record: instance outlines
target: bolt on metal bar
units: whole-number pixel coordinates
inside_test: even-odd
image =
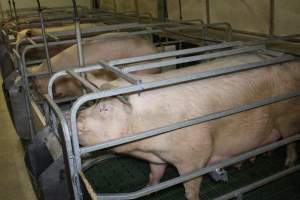
[[[118,76],[119,77],[124,79],[129,82],[133,84],[138,84],[142,83],[142,80],[137,78],[130,74],[126,73],[125,73],[119,69],[113,66],[108,64],[103,61],[98,61],[98,62],[104,69],[112,72]]]
[[[153,63],[149,63],[140,65],[123,68],[122,71],[127,73],[132,72],[162,67],[190,62],[197,61],[206,60],[210,59],[223,57],[233,55],[245,53],[252,52],[260,50],[263,50],[265,47],[261,45],[257,46],[245,47],[230,50],[219,52],[208,54],[193,56],[175,59],[173,60],[162,61]]]
[[[277,173],[273,175],[263,179],[251,184],[236,190],[227,194],[221,196],[213,200],[226,200],[238,197],[240,195],[246,193],[255,189],[263,186],[271,182],[275,181],[288,175],[296,172],[300,170],[300,164],[299,164],[295,166]]]
[[[229,43],[225,42],[225,43],[200,47],[193,48],[175,51],[158,53],[156,54],[145,55],[145,56],[134,57],[110,61],[107,63],[113,65],[128,64],[138,62],[147,61],[157,59],[167,58],[169,57],[180,56],[188,54],[196,53],[200,53],[208,51],[225,49],[226,48],[241,46],[242,44],[242,42],[233,42]]]
[[[84,87],[92,92],[97,92],[99,91],[97,87],[96,87],[87,80],[77,74],[72,70],[67,70],[66,72],[74,78],[78,80]]]
[[[247,152],[231,158],[220,162],[216,164],[208,166],[190,173],[178,177],[152,186],[147,187],[136,192],[129,193],[113,194],[98,194],[98,199],[105,200],[125,200],[134,199],[151,194],[182,183],[198,177],[204,175],[213,171],[218,168],[223,168],[232,165],[241,161],[246,160],[252,157],[263,153],[277,148],[299,140],[300,140],[300,134],[298,134],[279,141]]]

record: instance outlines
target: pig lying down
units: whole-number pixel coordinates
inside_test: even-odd
[[[108,61],[112,60],[157,53],[158,51],[154,45],[149,41],[140,37],[126,37],[126,33],[110,33],[101,35],[96,38],[107,38],[107,37],[124,35],[124,37],[113,38],[109,38],[105,40],[88,42],[83,45],[83,51],[85,62],[85,64],[93,64],[100,60]],[[51,58],[51,62],[53,71],[58,71],[67,68],[74,67],[78,67],[77,45],[73,45],[57,55]],[[81,95],[80,84],[79,82],[70,77],[63,77],[55,82],[55,89],[54,93],[56,97],[61,97]],[[116,77],[113,73],[103,70],[99,70],[95,72],[91,72],[87,74],[87,79],[95,85],[100,86],[104,83],[116,79]],[[49,77],[45,78],[35,78],[32,80],[40,93],[47,93],[47,88]],[[43,72],[47,71],[47,64],[45,63],[31,69],[31,73]],[[140,73],[157,73],[161,70],[145,70]]]
[[[128,99],[130,105],[125,104],[114,98],[108,98],[82,111],[78,115],[77,125],[80,143],[81,145],[88,146],[163,126],[180,121],[220,111],[266,98],[300,90],[300,73],[299,62],[292,62],[279,65],[274,65],[269,67],[201,80],[159,89],[146,91],[140,94],[129,94]],[[290,136],[300,130],[300,98],[295,98],[216,120],[180,129],[161,135],[143,140],[119,146],[112,149],[115,153],[128,154],[149,161],[151,172],[149,176],[149,185],[158,183],[164,173],[167,163],[174,165],[181,175],[194,171],[207,165],[212,164],[261,146],[274,142],[279,139]],[[138,77],[147,82],[175,76],[195,73],[212,67],[214,62],[220,64],[225,61],[230,64],[239,63],[241,59],[246,59],[252,56],[243,56],[233,57],[210,63],[198,65],[184,69],[176,70],[154,75],[139,75]],[[202,177],[184,183],[186,198],[190,200],[199,200],[199,189]],[[297,158],[294,150],[291,146],[288,150],[289,163]],[[126,81],[116,80],[110,83],[110,87],[118,87],[126,85]],[[255,60],[261,60],[257,56]]]
[[[28,28],[30,29],[25,29],[17,33],[16,39],[16,43],[17,42],[24,38],[29,37],[41,36],[42,34],[42,30],[39,28]],[[75,26],[73,23],[72,25],[68,25],[56,27],[49,27],[45,29],[46,33],[50,33],[61,32],[66,31],[75,30]],[[105,25],[102,23],[93,24],[87,23],[83,23],[85,24],[80,24],[80,28],[83,29],[93,28],[98,26]]]

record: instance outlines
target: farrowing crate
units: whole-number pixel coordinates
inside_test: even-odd
[[[90,167],[91,165],[83,163],[81,156],[85,154],[100,150],[105,150],[120,145],[163,134],[175,130],[209,121],[281,101],[300,96],[300,91],[260,100],[249,104],[231,108],[226,110],[175,123],[118,139],[112,140],[88,147],[80,147],[78,139],[76,122],[77,113],[82,105],[90,101],[97,100],[108,97],[115,97],[125,95],[129,93],[141,93],[147,90],[170,86],[176,84],[183,84],[187,82],[204,79],[247,70],[251,70],[275,64],[296,60],[297,58],[293,56],[268,50],[263,45],[249,46],[245,46],[241,43],[224,43],[222,44],[209,46],[163,53],[133,58],[117,60],[106,63],[100,60],[98,64],[72,70],[67,70],[59,72],[53,75],[49,81],[48,92],[45,96],[50,110],[50,120],[51,128],[60,138],[63,149],[67,176],[74,199],[83,199],[82,192],[83,184],[90,191],[89,185],[82,172],[86,166]],[[143,82],[130,73],[131,72],[152,68],[165,67],[170,65],[201,61],[233,55],[242,54],[245,53],[261,53],[271,56],[262,61],[247,63],[235,66],[210,70],[189,75],[176,77],[158,81],[148,82]],[[236,163],[295,141],[300,140],[300,135],[298,134],[280,141],[245,153],[185,175],[130,193],[110,194],[91,194],[92,198],[97,198],[102,200],[123,199],[136,199],[187,181],[199,176],[209,173],[215,173],[219,176],[223,176],[221,168],[232,165]],[[68,124],[61,109],[55,102],[52,91],[55,80],[65,75],[69,75],[81,82],[83,87],[90,92],[77,99],[70,109],[70,123]],[[101,91],[79,75],[79,73],[83,73],[104,68],[113,72],[121,78],[129,82],[129,86],[109,90]],[[289,174],[293,173],[299,170],[300,166],[296,165],[279,173],[249,185],[218,198],[216,199],[227,199],[235,197],[241,198],[244,193]],[[151,61],[189,54],[193,54],[183,58],[176,58],[144,64],[138,64],[138,62]],[[135,65],[120,70],[117,65],[135,63]],[[112,158],[114,156],[105,156],[91,163],[93,164]],[[213,50],[219,50],[220,51],[199,55],[193,55],[195,53],[212,51]]]
[[[31,90],[29,86],[29,78],[48,76],[55,72],[51,66],[51,60],[47,58],[48,72],[40,73],[32,73],[28,72],[27,67],[31,65],[38,64],[44,61],[44,59],[33,60],[29,60],[27,55],[30,50],[44,48],[47,50],[42,40],[42,36],[32,37],[31,44],[27,45],[23,48],[20,48],[21,44],[27,41],[27,39],[23,39],[18,42],[15,49],[13,49],[13,53],[16,59],[16,64],[15,69],[17,73],[7,79],[6,90],[11,91],[10,98],[12,111],[16,129],[22,139],[31,139],[36,133],[32,110],[31,111],[32,103],[36,112],[36,102],[33,97],[36,92]],[[202,36],[207,37],[205,25],[199,24],[192,24],[188,21],[184,21],[179,23],[174,22],[150,24],[140,24],[134,23],[99,27],[93,29],[83,30],[82,33],[87,35],[111,32],[122,31],[128,32],[128,37],[139,36],[145,36],[150,35],[151,38],[153,34],[159,35],[160,34],[168,33],[169,35],[161,37],[165,40],[161,42],[159,38],[156,44],[157,46],[172,45],[177,45],[177,49],[179,49],[182,43],[192,43],[185,37],[179,39],[177,35],[175,40],[169,32],[189,30],[200,31]],[[57,41],[53,41],[47,42],[47,47],[56,47],[59,45],[72,45],[76,43],[76,40],[72,39],[64,39]],[[54,37],[61,37],[74,35],[74,31],[66,31],[68,32],[53,33]],[[42,115],[43,112],[38,111],[38,116],[42,117],[43,126],[46,126],[45,121]],[[209,25],[206,27],[217,26],[222,26],[225,24],[219,23]],[[19,117],[29,119],[24,123],[18,119]],[[23,110],[24,106],[27,112],[20,114],[20,106]],[[83,42],[89,41],[94,39],[84,38]],[[19,95],[23,96],[19,102],[13,102],[20,99]],[[59,102],[68,101],[71,99],[63,99]],[[15,76],[20,74],[20,78],[18,80]],[[12,81],[19,80],[18,84]],[[230,29],[227,34],[231,34]],[[20,90],[23,94],[18,94]],[[111,38],[117,37],[119,36],[112,36]],[[110,38],[106,36],[105,40]],[[17,89],[21,87],[22,90]],[[15,89],[8,89],[10,88],[17,88]],[[235,45],[236,43],[231,44]]]

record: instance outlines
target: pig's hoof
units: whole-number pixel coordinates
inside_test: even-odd
[[[238,170],[241,170],[242,166],[242,162],[235,164],[233,167]]]
[[[297,159],[297,155],[293,155],[292,153],[292,155],[287,157],[285,162],[285,166],[288,167],[293,167],[295,164]]]
[[[255,163],[256,157],[253,157],[248,160],[253,164]]]

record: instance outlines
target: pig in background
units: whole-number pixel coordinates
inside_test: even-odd
[[[27,28],[29,29],[25,29],[18,32],[16,38],[16,42],[19,42],[21,39],[29,37],[41,36],[42,35],[42,31],[41,28]],[[45,29],[46,33],[50,33],[61,32],[66,31],[75,30],[75,25],[73,24],[69,25],[67,25],[56,27],[49,27]],[[96,24],[88,23],[82,23],[84,24],[80,24],[80,28],[83,29],[93,28],[105,25],[102,23],[94,23]]]
[[[17,43],[21,41],[21,40],[25,38],[29,38],[42,35],[42,30],[39,28],[32,28],[28,29],[25,29],[17,33],[16,40]],[[31,58],[32,59],[41,59],[39,58],[45,57],[45,52],[44,48],[35,48],[28,51],[27,56]],[[52,27],[46,28],[46,33],[50,33],[49,34],[57,32],[68,31],[75,30],[75,25],[73,24],[71,25],[67,25],[59,27]],[[48,49],[50,56],[50,57],[54,56],[61,52],[65,49],[71,46],[70,44],[63,44],[65,45],[49,46],[48,45]],[[99,23],[95,24],[86,23],[84,24],[80,24],[81,29],[85,29],[103,26],[104,25],[103,23]]]
[[[100,60],[108,61],[112,60],[157,53],[158,51],[154,45],[149,41],[140,37],[126,37],[127,33],[108,33],[97,36],[97,38],[107,38],[106,40],[88,42],[83,45],[83,51],[85,64],[93,64]],[[77,45],[73,45],[57,55],[51,58],[51,62],[53,71],[58,71],[67,68],[78,67]],[[80,84],[79,82],[68,76],[56,80],[55,85],[55,90],[54,92],[56,97],[61,97],[81,95]],[[113,80],[117,78],[114,74],[105,70],[98,70],[94,72],[87,73],[87,79],[95,85],[100,86],[104,83]],[[49,78],[34,78],[33,81],[37,89],[41,93],[47,93],[47,87]],[[44,63],[38,66],[34,67],[29,70],[33,73],[42,72],[47,71],[47,64]],[[159,68],[154,70],[145,70],[138,73],[160,73]],[[124,34],[124,37],[108,38],[113,36],[119,36]]]
[[[101,101],[101,102],[79,112],[77,124],[80,144],[84,146],[88,146],[137,133],[180,121],[227,109],[236,106],[254,102],[258,100],[300,90],[300,73],[299,62],[292,62],[284,64],[207,79],[187,83],[159,89],[146,91],[140,94],[132,94],[128,96],[129,105],[122,103],[117,98],[108,98]],[[300,98],[292,99],[251,110],[209,122],[177,130],[158,136],[112,148],[115,153],[128,154],[149,161],[151,172],[149,176],[149,185],[158,183],[164,173],[167,163],[174,165],[181,175],[194,171],[207,165],[218,162],[244,152],[289,136],[296,133],[300,130]],[[240,55],[216,60],[208,63],[155,75],[139,75],[138,77],[147,82],[175,76],[190,74],[212,68],[231,66],[248,61],[257,61],[263,59],[263,56],[247,55]],[[187,200],[199,200],[199,189],[202,177],[184,183]],[[287,164],[293,163],[297,158],[295,150],[291,144],[287,152]],[[116,87],[127,85],[126,81],[116,80],[105,86]]]

